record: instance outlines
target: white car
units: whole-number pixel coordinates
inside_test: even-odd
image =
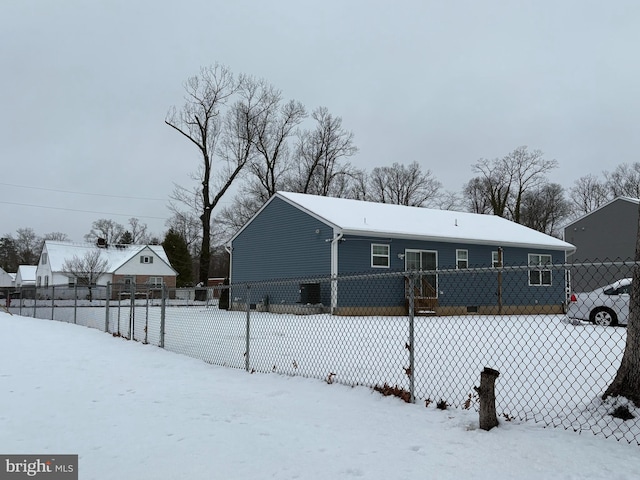
[[[604,287],[599,288],[591,292],[575,293],[571,295],[567,313],[568,318],[592,322],[597,325],[606,326],[626,325],[628,321],[630,297],[632,278],[624,278]]]

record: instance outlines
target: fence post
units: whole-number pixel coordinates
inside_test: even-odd
[[[73,320],[74,324],[77,324],[77,302],[78,298],[77,285],[77,281],[75,281],[74,284],[74,315]]]
[[[502,247],[498,247],[498,279],[497,277],[498,284],[498,293],[497,291],[498,299],[498,314],[502,316],[503,308],[503,294],[502,296],[503,278],[502,274],[503,266],[503,251]]]
[[[415,342],[414,329],[415,305],[415,274],[411,272],[409,279],[409,355],[409,381],[410,403],[415,403],[415,357],[414,353],[415,349],[414,340]]]
[[[160,332],[159,347],[164,349],[165,343],[165,332],[166,310],[166,297],[165,290],[166,286],[163,282],[161,293],[162,291],[161,300],[161,305],[160,328]]]
[[[149,310],[149,302],[150,292],[152,292],[153,291],[149,288],[147,289],[146,298],[145,319],[145,324],[144,333],[145,331],[144,339],[144,343],[147,344],[148,342],[148,332]]]
[[[51,290],[51,320],[54,320],[54,316],[55,300],[54,302],[55,296],[55,286],[52,285]]]
[[[129,324],[129,332],[128,339],[130,340],[135,339],[133,330],[135,326],[135,300],[136,286],[134,282],[131,282],[130,287],[130,301]]]
[[[107,334],[109,330],[109,324],[110,314],[109,310],[111,294],[111,282],[108,282],[106,288],[106,294],[105,317],[105,326],[104,330]],[[76,294],[76,303],[77,301],[77,292]],[[77,283],[76,285],[76,293],[77,291]]]
[[[250,286],[248,283],[246,287],[247,288],[246,297],[246,330],[245,334],[246,338],[245,353],[245,369],[247,372],[250,371],[250,362],[249,358],[250,348]]]
[[[37,318],[36,314],[37,308],[37,307],[38,287],[35,287],[33,291],[34,291],[33,300],[33,318]]]

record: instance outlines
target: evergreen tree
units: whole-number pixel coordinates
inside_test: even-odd
[[[175,286],[180,287],[190,286],[193,284],[192,271],[192,261],[186,241],[181,235],[171,228],[166,234],[165,238],[162,244],[172,266],[178,273]]]

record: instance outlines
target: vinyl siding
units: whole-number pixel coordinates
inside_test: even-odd
[[[283,284],[267,289],[254,288],[251,292],[250,304],[260,301],[268,294],[271,302],[286,303],[295,303],[299,301],[300,293],[299,283],[304,283],[304,277],[330,276],[331,241],[333,228],[278,198],[274,198],[246,227],[233,241],[232,246],[231,279],[233,284],[280,279],[301,278],[300,282]],[[236,289],[232,294],[241,298],[246,297],[246,293]],[[323,292],[323,303],[329,304],[328,289]]]

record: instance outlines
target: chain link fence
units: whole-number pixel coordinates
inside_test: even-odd
[[[318,378],[330,383],[367,386],[408,401],[446,408],[479,409],[477,390],[480,373],[486,366],[501,372],[496,383],[496,410],[501,421],[528,420],[640,444],[640,410],[621,399],[600,399],[616,374],[625,348],[632,263],[599,263],[446,270],[294,279],[219,286],[199,289],[156,289],[128,284],[92,287],[92,291],[59,287],[4,291],[0,296],[10,299],[8,309],[13,313],[80,324],[203,360],[208,363],[247,370]],[[621,410],[636,417],[624,420]]]

